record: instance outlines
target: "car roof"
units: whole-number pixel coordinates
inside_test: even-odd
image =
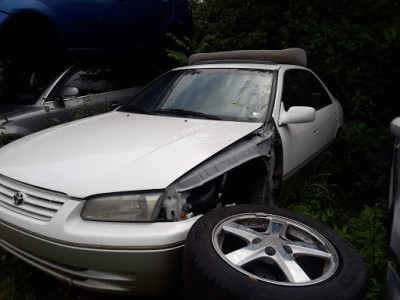
[[[229,51],[206,53],[198,53],[194,54],[189,57],[189,65],[209,64],[228,63],[226,62],[237,63],[248,63],[267,64],[265,63],[274,64],[288,64],[306,67],[307,61],[306,52],[300,48],[286,48],[288,49],[276,50],[247,50]]]

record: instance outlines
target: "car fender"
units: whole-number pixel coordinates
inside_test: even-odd
[[[2,4],[3,11],[7,17],[3,17],[0,14],[0,30],[3,38],[8,38],[7,33],[14,26],[18,24],[26,25],[30,29],[34,28],[35,25],[40,25],[45,28],[47,32],[51,34],[54,39],[59,42],[60,28],[56,12],[52,8],[41,1],[35,1],[37,0],[23,2],[19,1],[5,0]],[[32,19],[36,20],[33,23]],[[33,24],[37,22],[39,24]]]
[[[17,15],[22,13],[27,14],[36,14],[51,20],[53,24],[56,24],[56,14],[54,10],[49,6],[41,1],[34,0],[28,1],[23,1],[3,0],[2,3],[2,11],[13,17]]]

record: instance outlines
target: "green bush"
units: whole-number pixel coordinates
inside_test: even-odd
[[[335,181],[335,177],[329,171],[331,164],[335,157],[329,152],[325,152],[317,165],[315,172],[302,187],[282,200],[280,205],[309,216],[315,219],[325,223],[333,228],[339,233],[349,240],[360,253],[365,263],[368,275],[367,299],[380,299],[383,295],[383,290],[387,261],[387,231],[385,225],[387,208],[383,200],[378,200],[368,206],[359,201],[349,205],[348,200],[351,195],[344,199],[342,198],[343,192],[343,188],[342,183]]]

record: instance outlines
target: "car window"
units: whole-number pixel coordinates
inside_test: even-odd
[[[64,86],[74,87],[78,89],[79,93],[77,96],[85,96],[91,94],[95,94],[107,92],[114,90],[115,88],[113,71],[111,67],[91,66],[87,66],[82,68],[81,68],[72,74],[58,89],[59,92]]]
[[[284,75],[283,87],[282,94],[282,101],[284,105],[285,111],[289,110],[290,107],[295,106],[311,106],[307,98],[307,94],[305,90],[301,79],[297,70],[287,70]]]
[[[308,71],[304,70],[299,70],[309,97],[310,102],[311,102],[313,107],[317,110],[326,106],[332,104],[332,102],[326,90],[322,85],[320,81],[315,77],[315,75]]]
[[[285,72],[284,77],[284,83],[282,95],[282,102],[284,103],[284,107],[286,111],[293,106],[308,106],[318,110],[328,105],[332,104],[331,100],[326,90],[315,76],[315,75],[308,71],[304,70],[296,70],[292,69]]]
[[[79,93],[77,97],[109,92],[119,90],[142,86],[145,86],[155,78],[160,75],[160,71],[153,67],[137,63],[128,62],[122,63],[112,63],[101,65],[89,65],[81,67],[68,76],[63,81],[52,94],[48,99],[48,101],[52,101],[59,97],[66,98],[70,97],[63,97],[62,92],[63,88],[68,87],[73,87],[78,89]]]
[[[267,110],[271,92],[273,73],[269,71],[234,69],[189,69],[191,70],[171,71],[154,82],[135,97],[120,110],[131,111],[133,107],[144,109],[148,111],[159,112],[163,110],[181,110],[192,111],[228,120],[261,122],[264,120]]]

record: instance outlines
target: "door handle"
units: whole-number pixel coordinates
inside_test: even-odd
[[[318,134],[319,133],[319,129],[315,129],[317,130],[314,130],[314,134]]]

